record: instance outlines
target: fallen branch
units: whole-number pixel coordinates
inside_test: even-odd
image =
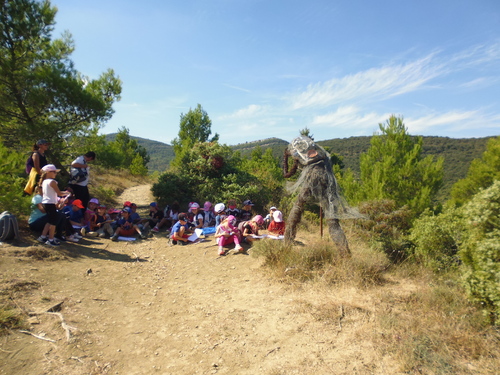
[[[70,341],[71,337],[71,330],[77,330],[77,328],[71,326],[66,323],[62,314],[57,312],[46,312],[46,314],[48,314],[55,315],[59,317],[61,321],[61,325],[62,327],[66,332],[66,337],[68,342]]]
[[[19,332],[30,335],[36,338],[47,341],[54,343],[56,342],[55,340],[48,338],[42,337],[44,336],[37,335],[29,331],[21,330],[19,330]]]
[[[59,317],[61,321],[61,325],[64,330],[65,330],[66,334],[67,341],[69,342],[71,338],[71,331],[73,330],[77,330],[77,328],[71,326],[66,323],[64,318],[62,314],[58,312],[44,311],[46,312],[34,313],[35,312],[30,313],[31,316],[35,315],[39,315],[46,314],[55,315]]]
[[[342,320],[345,316],[344,306],[342,304],[339,309],[340,309],[339,324],[339,333],[342,329]]]
[[[267,356],[275,351],[279,350],[280,348],[279,346],[269,351],[265,356],[267,357]]]

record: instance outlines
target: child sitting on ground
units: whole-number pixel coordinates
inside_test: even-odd
[[[87,235],[91,237],[100,236],[98,237],[102,238],[106,237],[107,232],[111,237],[114,232],[111,226],[111,222],[113,221],[106,212],[106,206],[100,205],[97,209],[97,213],[91,217],[90,227],[91,231]]]
[[[179,213],[178,217],[178,221],[173,225],[171,233],[171,240],[174,245],[178,243],[182,245],[186,245],[189,237],[192,232],[190,231],[189,227],[190,227],[186,213]]]
[[[231,215],[224,219],[217,229],[215,235],[216,241],[219,246],[218,250],[218,254],[221,256],[225,255],[224,246],[234,243],[235,245],[235,250],[239,252],[243,252],[244,250],[240,243],[238,230],[235,226],[236,220],[234,216]]]
[[[273,213],[273,219],[269,225],[268,230],[270,234],[277,235],[284,235],[285,229],[285,222],[283,221],[282,212],[276,209]]]
[[[131,215],[132,211],[130,207],[124,207],[121,212],[122,218],[117,222],[118,226],[114,234],[111,238],[112,241],[117,241],[119,236],[132,237],[137,232],[141,238],[145,239],[146,237],[141,231],[137,225],[132,222]]]

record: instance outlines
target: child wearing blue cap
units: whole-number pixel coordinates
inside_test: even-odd
[[[117,241],[119,236],[132,237],[137,232],[142,239],[147,238],[141,231],[137,225],[133,223],[131,216],[132,211],[130,207],[124,207],[121,212],[122,218],[117,222],[118,226],[114,234],[111,238],[112,241]]]

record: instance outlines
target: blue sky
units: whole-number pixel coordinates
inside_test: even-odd
[[[306,126],[317,140],[375,134],[391,114],[403,116],[410,134],[462,138],[500,135],[500,1],[496,0],[342,0],[85,0],[51,0],[57,8],[55,38],[65,29],[72,34],[76,49],[72,56],[76,69],[93,79],[111,67],[123,82],[122,99],[114,105],[115,113],[101,133],[112,133],[125,126],[132,135],[168,143],[177,136],[181,115],[200,104],[212,120],[212,133],[219,133],[221,142],[231,145],[273,137],[291,141]]]

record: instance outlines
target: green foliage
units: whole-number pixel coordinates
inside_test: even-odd
[[[409,239],[416,245],[413,251],[414,260],[423,264],[434,271],[445,271],[459,264],[459,259],[457,253],[466,229],[460,212],[453,207],[449,207],[441,215],[435,215],[428,211],[424,212],[414,223]]]
[[[359,212],[365,216],[365,219],[360,219],[355,221],[357,227],[361,228],[369,234],[368,240],[372,240],[381,246],[381,250],[385,253],[392,262],[398,262],[406,258],[411,252],[411,244],[407,241],[406,237],[411,226],[413,214],[406,205],[398,208],[395,201],[386,199],[362,202],[359,207]]]
[[[198,104],[195,110],[190,109],[187,114],[181,114],[180,125],[178,136],[172,142],[175,154],[175,158],[172,162],[172,167],[180,168],[183,166],[185,159],[185,155],[196,143],[205,142],[216,142],[219,137],[217,133],[209,141],[209,137],[211,133],[211,120],[205,110]]]
[[[466,178],[458,181],[452,188],[451,192],[452,198],[452,202],[456,205],[460,206],[467,202],[477,193],[482,189],[486,188],[492,185],[495,180],[500,180],[500,136],[488,141],[486,150],[483,154],[481,159],[477,159],[473,160],[469,168]]]
[[[120,98],[121,83],[112,70],[108,70],[96,79],[90,79],[76,71],[70,57],[74,49],[73,42],[70,35],[66,33],[59,39],[52,40],[51,34],[54,29],[56,10],[48,1],[22,0],[8,0],[0,3],[0,57],[0,121],[2,125],[0,133],[6,146],[17,151],[29,149],[37,139],[44,138],[52,142],[50,161],[62,168],[62,163],[70,159],[74,146],[80,136],[84,135],[95,126],[99,127],[113,115],[112,104]]]
[[[500,181],[495,181],[491,187],[475,195],[463,208],[463,214],[469,229],[459,254],[463,262],[464,274],[464,279],[467,291],[471,299],[481,304],[483,308],[489,315],[492,323],[498,324],[500,316],[500,199]]]
[[[283,195],[284,185],[284,181],[283,172],[279,160],[273,156],[272,149],[269,148],[264,151],[259,147],[254,149],[250,159],[243,159],[241,162],[241,169],[255,177],[259,182],[259,184],[263,187],[257,196],[250,196],[250,197],[254,203],[259,203],[256,209],[263,209],[265,204],[275,205],[279,203]]]
[[[94,134],[86,139],[84,143],[86,148],[94,150],[97,156],[96,160],[96,164],[101,165],[107,168],[120,169],[128,170],[132,175],[143,176],[148,174],[147,164],[149,161],[149,156],[147,151],[143,146],[139,145],[138,141],[129,135],[129,129],[122,127],[116,135],[108,143],[105,136],[101,136]]]
[[[178,173],[169,172],[167,171],[159,176],[158,181],[153,184],[151,191],[160,206],[173,203],[175,201],[182,203],[189,202],[192,198],[192,193],[191,188],[188,184],[188,180],[185,176]]]
[[[282,181],[281,172],[277,161],[270,152],[263,153],[257,150],[252,159],[248,160],[241,159],[238,153],[233,153],[230,147],[214,142],[200,142],[183,152],[182,169],[172,165],[172,170],[161,175],[158,181],[153,187],[153,194],[159,202],[170,203],[174,200],[183,203],[194,201],[202,202],[206,200],[213,202],[226,202],[230,199],[235,199],[240,202],[250,198],[255,204],[255,210],[260,211],[273,199],[279,199],[282,187],[277,181]]]
[[[360,191],[364,200],[390,199],[395,201],[398,208],[407,205],[414,213],[415,217],[429,207],[442,182],[442,174],[443,158],[435,162],[431,156],[422,159],[422,137],[415,139],[408,135],[402,118],[392,117],[384,124],[378,124],[382,135],[374,136],[371,141],[371,146],[367,153],[362,155],[360,164],[361,172],[361,182]]]
[[[25,215],[29,210],[30,198],[22,196],[27,181],[27,177],[24,172],[26,157],[28,156],[9,150],[0,142],[0,213],[4,211],[9,211],[19,218],[21,215]]]

